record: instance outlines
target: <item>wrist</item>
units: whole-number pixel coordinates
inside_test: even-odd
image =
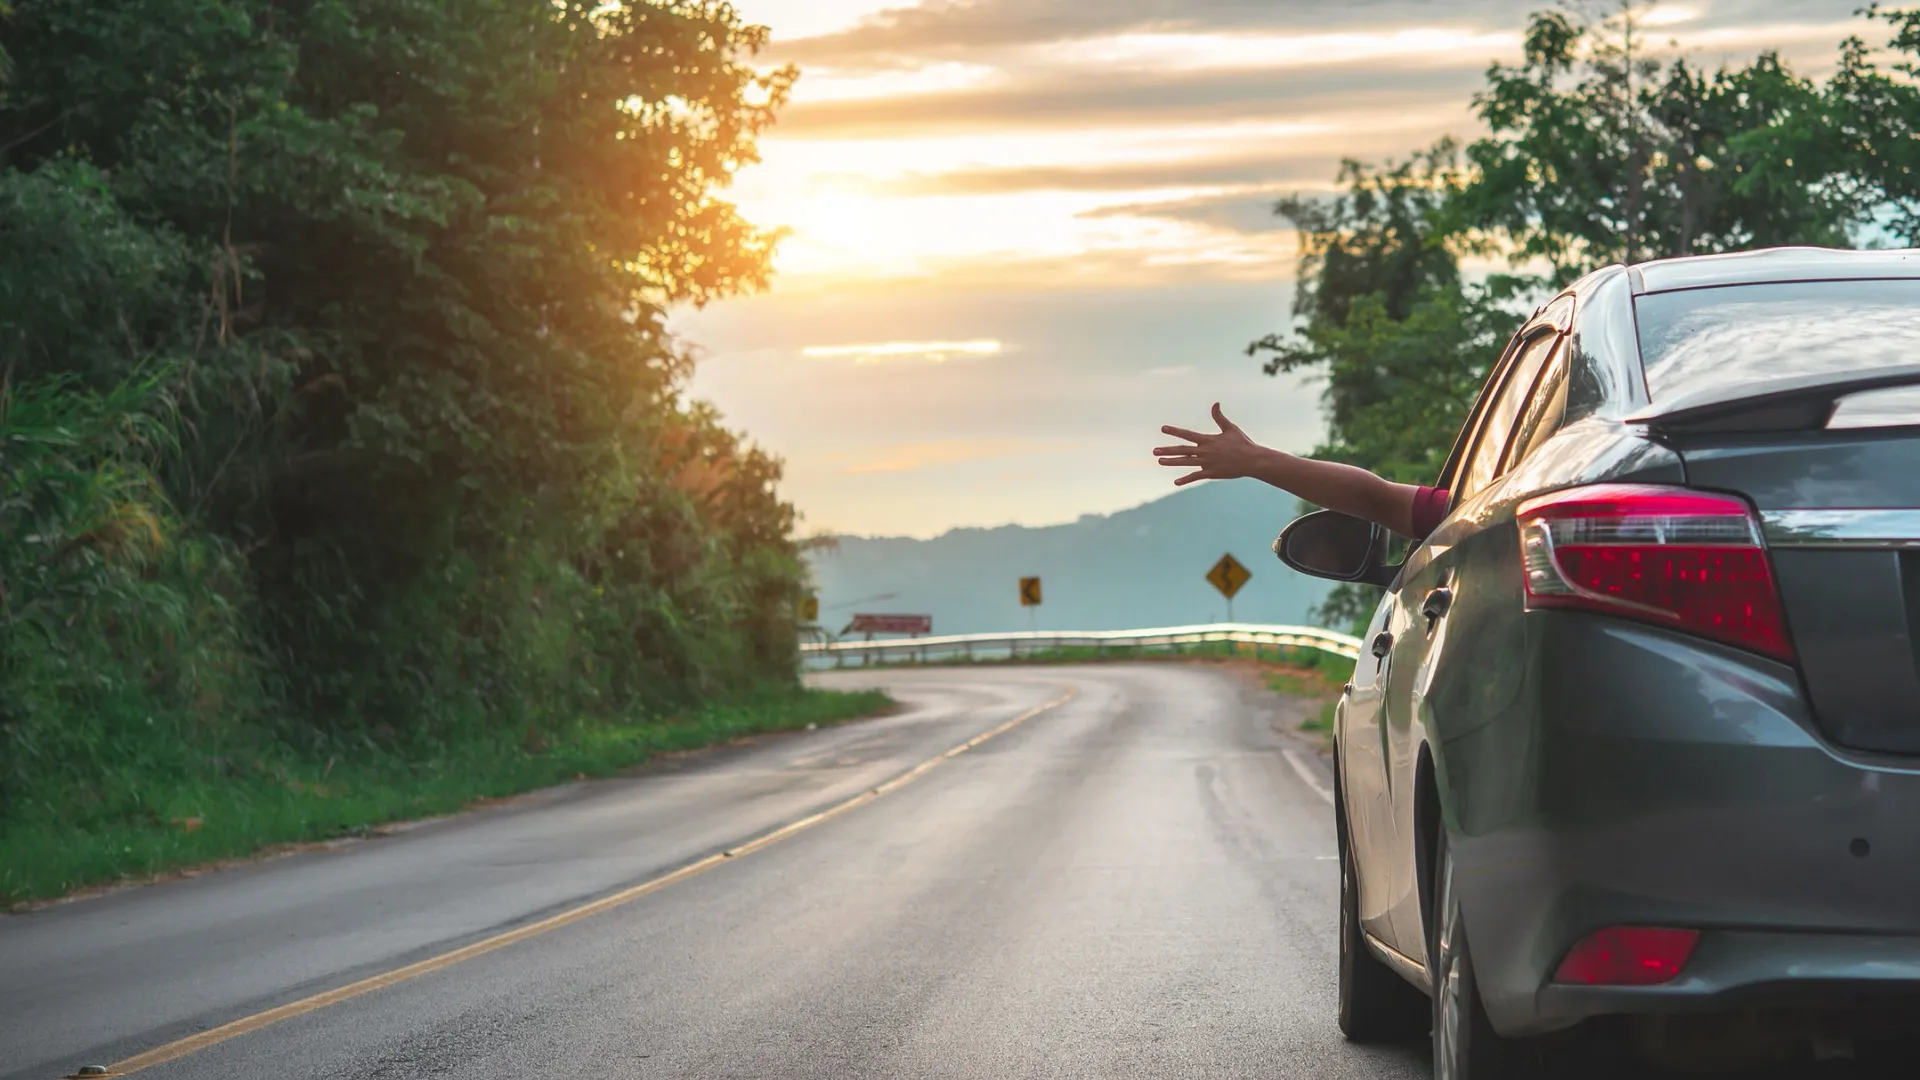
[[[1292,460],[1292,456],[1282,451],[1261,445],[1256,444],[1249,453],[1248,476],[1279,486],[1284,486],[1281,479],[1286,475],[1288,463]]]

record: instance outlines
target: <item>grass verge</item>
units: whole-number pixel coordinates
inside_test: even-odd
[[[885,693],[810,690],[699,710],[677,718],[624,724],[586,723],[532,738],[469,742],[410,759],[368,752],[356,758],[235,762],[219,782],[178,782],[142,793],[147,813],[133,821],[8,820],[0,824],[0,910],[106,883],[151,877],[252,855],[271,848],[369,834],[381,824],[454,812],[481,800],[511,796],[570,780],[607,776],[632,768],[661,754],[713,746],[751,735],[829,725],[877,713],[891,703]]]
[[[1315,707],[1297,729],[1323,743],[1332,738],[1334,714],[1344,679],[1326,666],[1296,667],[1288,665],[1275,665],[1262,673],[1263,681],[1270,691],[1302,699]]]

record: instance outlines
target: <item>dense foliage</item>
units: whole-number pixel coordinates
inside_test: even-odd
[[[1402,482],[1432,482],[1492,361],[1531,303],[1588,271],[1609,263],[1791,244],[1849,246],[1862,240],[1920,243],[1920,12],[1868,11],[1869,24],[1893,30],[1884,51],[1856,37],[1842,44],[1836,73],[1820,83],[1797,76],[1774,54],[1708,74],[1648,47],[1631,2],[1585,21],[1558,9],[1531,17],[1519,66],[1494,64],[1474,105],[1487,133],[1463,147],[1452,140],[1385,167],[1346,162],[1335,199],[1290,198],[1276,208],[1302,232],[1294,326],[1252,344],[1269,373],[1302,372],[1324,377],[1329,433],[1315,454],[1364,466]],[[1321,614],[1343,623],[1372,611],[1369,590],[1342,587]]]
[[[1357,464],[1403,482],[1426,482],[1438,473],[1451,442],[1435,433],[1456,431],[1464,421],[1490,352],[1497,350],[1513,320],[1501,303],[1523,285],[1508,274],[1478,283],[1465,280],[1445,222],[1466,181],[1454,143],[1445,142],[1409,161],[1377,170],[1349,161],[1339,178],[1349,190],[1331,200],[1288,198],[1278,208],[1300,231],[1302,249],[1294,331],[1262,338],[1249,351],[1268,354],[1266,372],[1324,372],[1329,384],[1324,398],[1331,436],[1316,455]]]
[[[372,746],[405,755],[507,731],[538,746],[542,731],[593,717],[628,717],[794,677],[792,603],[803,576],[772,462],[680,396],[690,362],[663,329],[663,306],[759,286],[770,242],[717,196],[785,97],[792,73],[757,74],[750,62],[764,37],[716,0],[16,0],[0,4],[0,729],[0,813],[139,816],[164,777],[214,776],[277,754]]]

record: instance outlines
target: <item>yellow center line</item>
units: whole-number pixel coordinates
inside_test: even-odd
[[[705,872],[729,860],[760,851],[798,833],[897,790],[945,762],[1075,698],[1077,691],[1070,688],[1066,693],[915,766],[900,775],[812,815],[784,825],[733,848],[709,856],[665,874],[541,920],[402,967],[293,1002],[269,1009],[148,1050],[108,1066],[105,1076],[124,1076],[181,1058],[266,1027],[383,989],[602,914]]]

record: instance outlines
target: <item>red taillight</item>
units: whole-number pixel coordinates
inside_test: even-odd
[[[1657,622],[1790,662],[1795,658],[1781,603],[1757,522],[1746,503],[1736,497],[1674,488],[1639,485],[1598,485],[1553,493],[1525,502],[1518,511],[1528,608],[1577,608]]]
[[[1598,931],[1581,940],[1564,958],[1555,973],[1554,982],[1606,986],[1643,986],[1664,984],[1676,978],[1692,955],[1700,935],[1697,930],[1686,930],[1632,927],[1618,927]]]

